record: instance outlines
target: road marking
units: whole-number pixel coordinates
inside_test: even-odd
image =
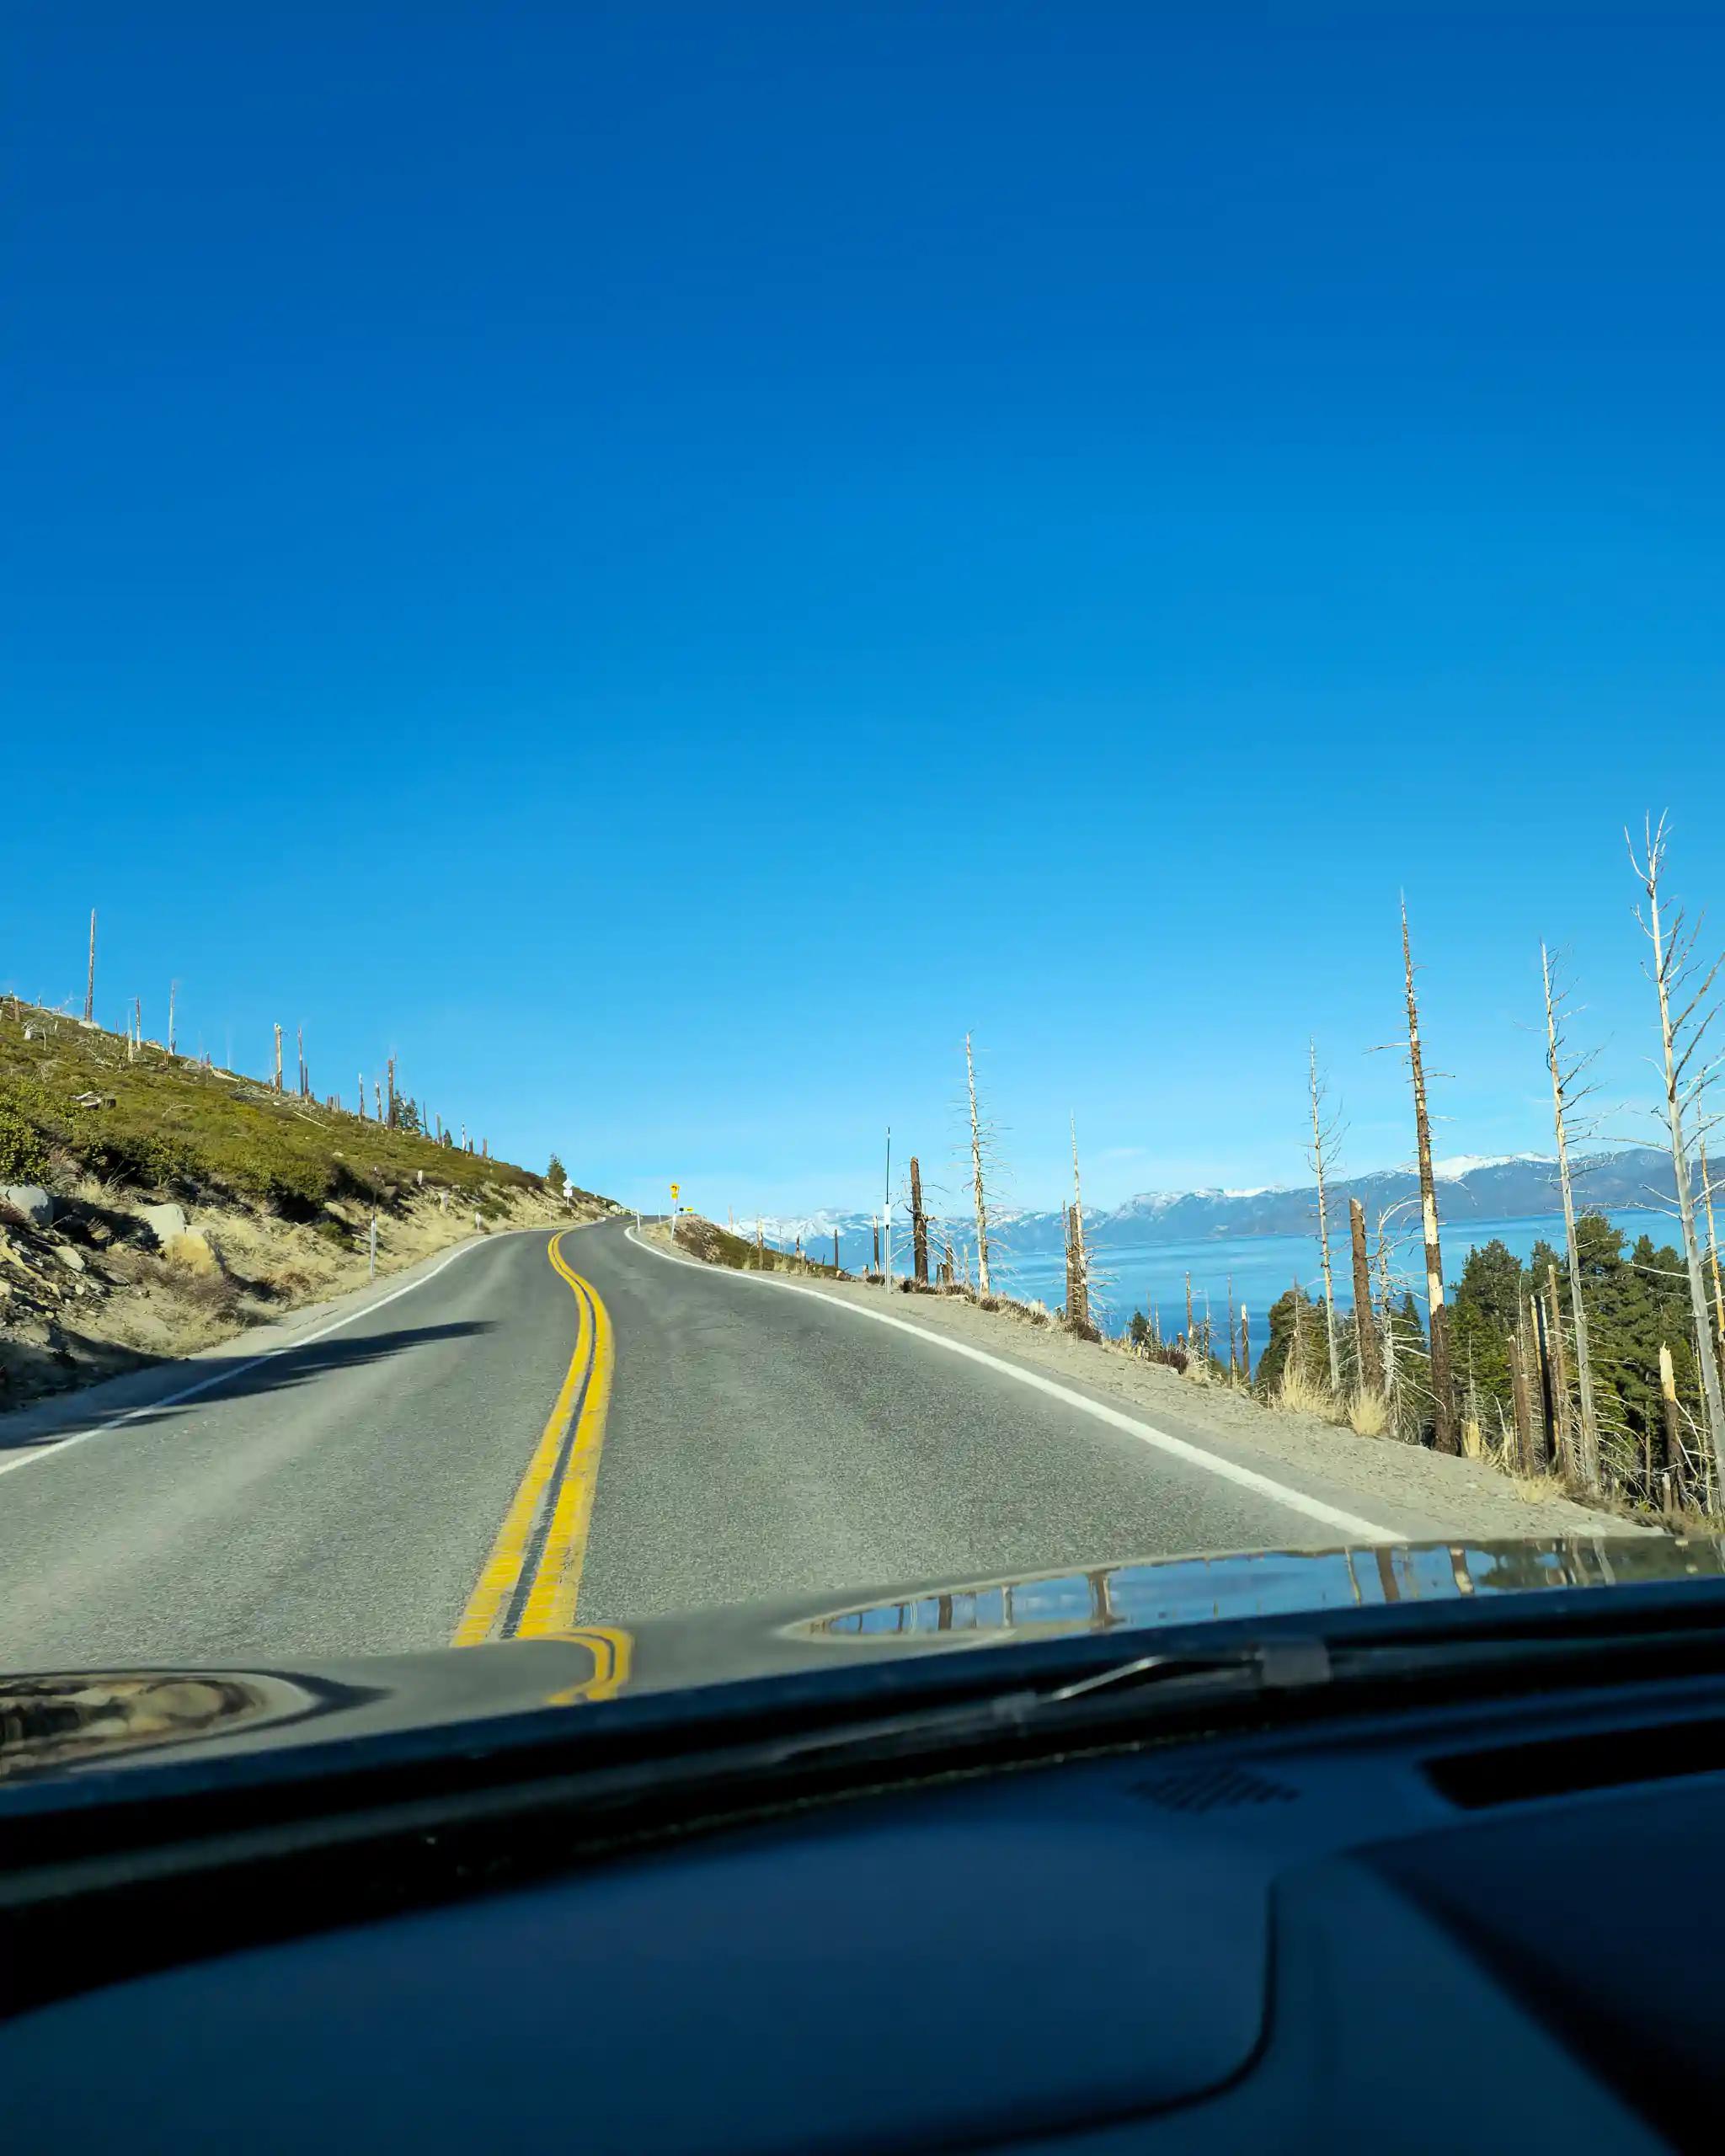
[[[553,1243],[551,1262],[591,1308],[592,1342],[590,1373],[563,1476],[554,1500],[539,1566],[514,1636],[524,1639],[567,1632],[573,1624],[595,1496],[614,1364],[613,1331],[603,1304],[589,1283],[569,1270]]]
[[[99,1419],[87,1428],[61,1438],[47,1438],[10,1460],[0,1464],[1,1476],[47,1458],[109,1429],[117,1428],[201,1395],[245,1374],[283,1355],[296,1352],[323,1339],[430,1283],[460,1257],[502,1240],[495,1235],[472,1240],[458,1246],[429,1272],[327,1325],[237,1364],[223,1368],[192,1385],[115,1415]]]
[[[557,1400],[451,1643],[459,1647],[492,1639],[563,1635],[571,1630],[596,1486],[614,1358],[611,1323],[596,1292],[563,1260],[560,1235],[547,1246],[548,1261],[573,1291],[578,1310],[578,1340]],[[528,1575],[536,1537],[542,1532],[542,1545]]]
[[[1409,1539],[1406,1534],[1363,1518],[1073,1390],[1058,1382],[962,1342],[897,1317],[765,1273],[750,1273],[705,1265],[645,1242],[632,1230],[624,1230],[627,1240],[669,1262],[695,1265],[706,1275],[798,1294],[906,1333],[953,1354],[982,1365],[1123,1432],[1168,1455],[1296,1511],[1359,1540],[1401,1543]]]

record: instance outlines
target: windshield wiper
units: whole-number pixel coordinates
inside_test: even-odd
[[[1151,1653],[1132,1657],[1078,1679],[1046,1689],[1021,1688],[931,1708],[917,1709],[788,1736],[762,1748],[777,1764],[809,1764],[824,1755],[890,1754],[925,1747],[932,1740],[947,1745],[1004,1740],[1114,1721],[1132,1715],[1137,1695],[1153,1691],[1159,1702],[1303,1690],[1330,1684],[1333,1673],[1329,1649],[1322,1637],[1272,1637],[1206,1653]]]

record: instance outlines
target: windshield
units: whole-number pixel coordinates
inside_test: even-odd
[[[35,1761],[243,1724],[254,1749],[334,1684],[425,1685],[433,1720],[797,1672],[817,1687],[859,1659],[1304,1612],[1317,1621],[1562,1588],[1707,1590],[1725,1492],[1717,1034],[1720,629],[1717,28],[1418,13],[649,4],[627,8],[38,8],[11,26],[5,948],[0,970],[0,1667]]]

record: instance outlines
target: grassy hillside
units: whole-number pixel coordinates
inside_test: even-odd
[[[800,1262],[793,1254],[766,1247],[715,1225],[701,1216],[691,1214],[679,1217],[674,1232],[676,1242],[704,1262],[737,1269],[801,1273],[832,1278],[850,1277],[836,1272],[832,1265],[820,1263],[805,1257]]]
[[[0,1182],[38,1182],[58,1166],[94,1177],[107,1184],[190,1199],[262,1203],[286,1219],[315,1220],[330,1199],[387,1206],[421,1177],[483,1209],[509,1193],[542,1192],[543,1178],[512,1164],[471,1154],[225,1073],[144,1045],[129,1061],[125,1038],[10,1001],[0,1007]]]

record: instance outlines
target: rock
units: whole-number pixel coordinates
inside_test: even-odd
[[[72,1273],[80,1273],[85,1270],[85,1260],[80,1252],[70,1246],[61,1245],[56,1246],[55,1255],[62,1266]]]
[[[51,1224],[54,1215],[54,1200],[40,1186],[25,1185],[0,1185],[0,1202],[17,1214],[36,1226],[45,1226]]]
[[[158,1245],[166,1246],[169,1241],[187,1233],[188,1223],[184,1209],[178,1204],[170,1203],[139,1208],[139,1216],[154,1235]]]
[[[88,1091],[72,1097],[72,1105],[85,1108],[99,1108],[106,1105],[112,1105],[113,1102],[99,1092]]]

